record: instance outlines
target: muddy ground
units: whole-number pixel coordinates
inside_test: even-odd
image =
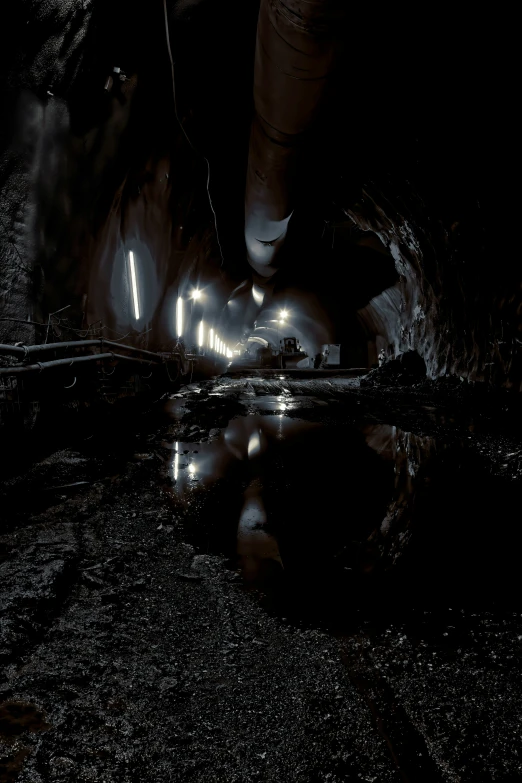
[[[419,781],[522,781],[522,602],[520,598],[518,537],[522,451],[518,414],[509,397],[479,393],[459,383],[383,386],[348,378],[292,378],[283,372],[217,379],[190,385],[148,412],[69,433],[14,457],[6,468],[1,497],[0,580],[0,782],[85,781],[133,783],[139,781]]]

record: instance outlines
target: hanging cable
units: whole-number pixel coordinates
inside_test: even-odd
[[[210,165],[208,159],[200,152],[195,147],[189,137],[178,115],[176,95],[174,62],[171,49],[166,0],[163,0],[165,24],[166,38],[169,57],[171,65],[172,82],[174,109],[176,119],[187,141],[196,154],[201,155],[207,164],[207,180],[206,185],[208,198],[211,210],[213,214],[217,241],[221,259],[221,267],[224,263],[224,259],[217,226],[217,218],[209,191],[210,179]]]

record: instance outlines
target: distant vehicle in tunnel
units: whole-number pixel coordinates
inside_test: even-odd
[[[324,344],[321,351],[322,355],[321,367],[340,367],[340,352],[341,344]]]
[[[280,348],[278,356],[278,364],[276,365],[284,368],[297,366],[297,363],[306,358],[306,354],[301,347],[297,338],[293,336],[280,338]]]

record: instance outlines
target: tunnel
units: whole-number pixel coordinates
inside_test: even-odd
[[[517,237],[516,45],[508,38],[516,19],[507,9],[349,5],[343,0],[157,0],[132,6],[119,0],[7,0],[0,51],[0,520],[0,783],[190,781],[478,783],[522,781],[520,754],[522,624],[518,565],[522,470],[522,276]]]

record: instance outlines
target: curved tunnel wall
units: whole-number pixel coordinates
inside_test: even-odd
[[[346,64],[337,74],[333,100],[323,102],[319,81],[331,84],[332,30],[317,9],[334,9],[329,3],[286,2],[296,15],[318,11],[310,25],[317,93],[285,122],[293,98],[284,79],[274,92],[277,47],[271,21],[291,26],[291,35],[308,36],[282,17],[283,5],[275,0],[262,3],[259,30],[270,60],[259,46],[253,66],[257,19],[245,4],[219,9],[207,0],[190,2],[190,12],[176,15],[177,3],[168,3],[177,58],[180,118],[209,154],[211,191],[225,254],[222,262],[208,198],[206,165],[187,146],[173,112],[171,75],[166,48],[162,8],[148,8],[145,15],[130,18],[123,3],[11,2],[15,12],[4,56],[2,103],[7,120],[1,129],[0,196],[2,211],[0,245],[0,340],[10,342],[42,339],[33,321],[46,322],[49,313],[69,304],[68,317],[75,326],[102,316],[110,327],[125,332],[125,318],[110,310],[111,265],[124,243],[141,240],[152,256],[160,292],[149,339],[159,345],[170,338],[172,303],[180,284],[198,274],[216,284],[215,319],[220,319],[230,291],[250,274],[277,300],[288,259],[295,254],[290,287],[300,288],[302,264],[314,266],[307,278],[336,280],[340,264],[364,263],[329,251],[304,259],[291,234],[294,223],[310,243],[313,216],[319,227],[341,209],[363,233],[376,234],[393,258],[400,278],[398,308],[386,298],[392,280],[353,305],[394,353],[414,348],[425,358],[431,378],[447,372],[519,389],[521,384],[522,306],[521,272],[506,191],[490,171],[506,168],[499,154],[502,144],[508,149],[505,120],[496,123],[494,137],[472,115],[473,127],[465,124],[465,115],[474,100],[481,117],[491,100],[483,73],[455,89],[441,78],[422,93],[430,104],[422,123],[416,115],[421,101],[413,83],[403,82],[412,69],[411,55],[404,53],[405,71],[392,71],[402,50],[383,22],[381,40],[374,38],[379,20],[364,20],[372,35],[375,72],[364,71],[365,89],[353,88],[361,52],[355,36],[343,38]],[[241,216],[247,167],[246,217],[259,214],[277,222],[294,216],[272,248],[265,278],[248,265]],[[215,48],[207,61],[205,45],[197,50],[199,82],[190,77],[195,43],[204,26],[208,41],[219,40],[229,53],[222,63]],[[254,95],[262,117],[277,128],[276,141],[263,150],[269,128],[256,117],[252,130],[252,157],[248,152],[248,130],[252,115],[252,69],[258,75]],[[333,283],[320,300],[335,316],[331,334],[343,317],[345,289]],[[222,105],[235,114],[229,125],[201,112],[212,92],[212,113]],[[232,17],[245,12],[245,43],[233,49]],[[121,65],[129,78],[107,93],[103,85],[114,65]],[[265,202],[265,188],[256,160],[269,167],[277,196]],[[251,295],[237,334],[256,318],[256,303]],[[421,50],[426,44],[419,32],[415,55],[421,80],[426,79]],[[481,152],[457,169],[474,137]],[[452,194],[459,182],[465,184],[466,205]],[[308,144],[304,166],[295,166],[306,135]],[[443,163],[448,157],[441,176],[425,160]],[[450,97],[451,119],[444,125],[444,111]],[[181,47],[181,39],[191,30],[190,46]],[[459,133],[465,142],[449,155]],[[316,119],[324,130],[309,137]],[[397,96],[408,94],[408,113]],[[483,67],[496,73],[490,57]],[[455,34],[460,58],[463,39]],[[258,239],[278,239],[269,231]],[[311,177],[314,166],[325,173]],[[230,85],[231,63],[237,68]],[[362,27],[351,17],[351,29]],[[474,52],[470,62],[481,65]],[[296,222],[307,207],[306,219]]]

